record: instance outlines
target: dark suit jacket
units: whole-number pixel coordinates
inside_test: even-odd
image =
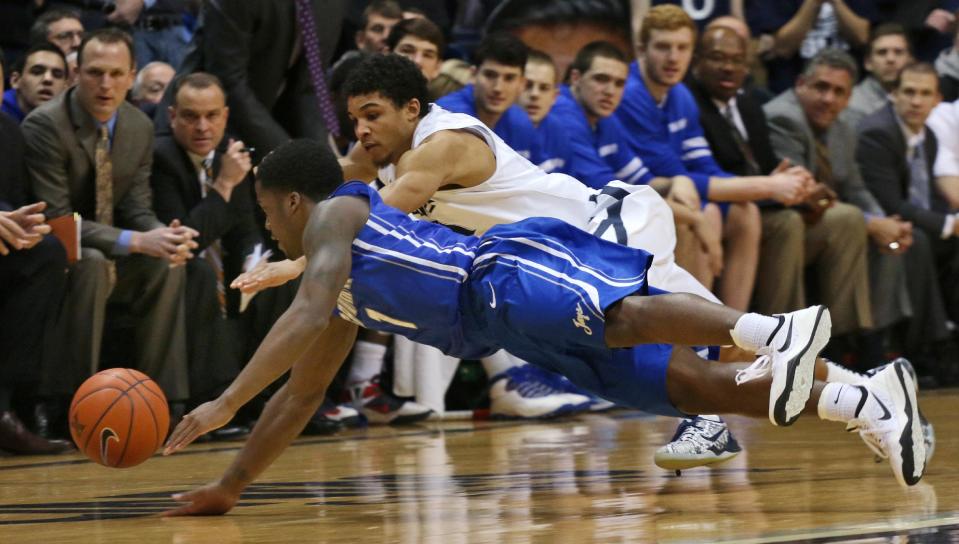
[[[225,201],[217,191],[211,190],[202,198],[196,170],[189,156],[172,137],[165,136],[157,138],[154,152],[153,173],[151,182],[154,194],[154,207],[159,218],[166,223],[178,218],[183,224],[199,231],[198,248],[194,253],[198,254],[216,240],[220,240],[224,251],[224,272],[228,281],[238,273],[245,258],[256,244],[262,241],[254,217],[251,182],[249,177],[234,189],[229,202]],[[213,165],[214,175],[219,173],[222,156],[218,150],[214,155]]]
[[[305,55],[301,51],[292,67],[290,62],[298,34],[294,0],[217,0],[203,3],[201,21],[179,73],[206,71],[219,77],[225,86],[230,113],[230,132],[239,136],[247,145],[256,147],[259,158],[291,138],[307,137],[325,141],[326,132],[311,84]],[[346,0],[311,0],[325,66],[329,66],[346,9]],[[170,102],[171,86],[155,118],[158,134],[168,134],[166,107]]]
[[[693,78],[689,78],[688,83],[697,101],[700,112],[700,121],[714,158],[723,170],[740,176],[748,175],[746,158],[731,134],[732,127],[719,110],[702,85]],[[740,94],[736,99],[736,105],[748,135],[748,143],[762,174],[768,174],[775,169],[779,161],[772,147],[764,113],[761,104],[755,101],[747,94]]]
[[[907,143],[894,113],[893,104],[889,105],[864,118],[859,125],[859,140],[856,156],[861,171],[868,188],[876,197],[887,214],[897,214],[928,232],[933,239],[940,239],[948,208],[945,201],[935,189],[935,178],[932,171],[937,152],[937,140],[933,131],[927,127],[924,145],[929,177],[931,209],[924,209],[909,203],[910,172],[907,157]]]
[[[11,211],[27,203],[26,184],[26,172],[23,159],[25,144],[18,123],[6,114],[0,113],[0,210]]]
[[[95,222],[95,149],[97,137],[95,120],[79,105],[74,87],[37,108],[22,122],[22,129],[26,143],[25,157],[33,194],[48,203],[47,216],[52,218],[78,211],[82,218],[81,246],[95,248],[110,256],[122,229],[144,231],[163,226],[153,212],[150,179],[153,151],[153,132],[150,120],[134,106],[126,102],[120,106],[110,153],[113,169],[114,227]]]

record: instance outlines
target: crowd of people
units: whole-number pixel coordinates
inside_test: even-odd
[[[157,380],[170,400],[173,421],[225,390],[293,299],[305,262],[286,259],[266,230],[254,190],[255,165],[292,138],[324,141],[340,158],[345,177],[375,184],[391,206],[472,234],[538,214],[558,217],[605,239],[651,252],[650,285],[718,301],[737,310],[781,315],[820,302],[832,312],[833,336],[825,355],[860,372],[902,355],[911,358],[923,386],[954,386],[959,379],[955,324],[959,319],[959,110],[958,2],[860,0],[601,2],[254,0],[117,0],[108,2],[26,1],[0,5],[0,17],[22,31],[3,32],[2,81],[6,84],[0,117],[0,378],[0,450],[16,454],[69,451],[67,409],[73,391],[93,372],[111,366],[136,366]],[[325,433],[362,423],[408,424],[444,413],[458,360],[404,338],[361,329],[344,369],[304,432]],[[375,103],[360,104],[357,79],[385,54],[409,58],[426,81],[432,109],[471,115],[517,154],[486,171],[456,145],[419,146],[436,127],[404,124]],[[488,406],[493,417],[540,418],[608,409],[615,405],[505,351],[480,359],[488,385],[485,399],[457,399],[463,406]],[[665,452],[716,460],[734,455],[739,449],[720,418],[706,415],[684,420]],[[483,183],[519,162],[565,178],[547,192]],[[260,412],[256,402],[209,438],[226,441],[246,435]],[[566,218],[562,195],[584,195],[594,204]],[[635,229],[623,217],[642,217]],[[831,364],[832,375],[850,372]]]

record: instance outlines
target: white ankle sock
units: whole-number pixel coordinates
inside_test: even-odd
[[[774,331],[781,321],[776,318],[755,313],[746,313],[739,318],[730,333],[736,345],[744,350],[755,351],[762,347],[764,347]]]
[[[525,362],[514,358],[506,352],[502,350],[480,360],[488,377],[491,378],[515,366],[522,366],[526,364]]]
[[[835,382],[856,385],[863,385],[868,381],[868,377],[864,375],[844,367],[828,360],[825,360],[827,368],[826,382]]]
[[[375,376],[382,372],[384,358],[387,350],[387,346],[369,341],[357,340],[354,346],[350,369],[347,381],[348,384],[354,384],[371,380]]]
[[[818,414],[821,419],[832,421],[847,422],[855,417],[856,411],[860,404],[865,402],[868,394],[864,387],[860,386],[841,383],[828,383],[823,389],[818,404]]]

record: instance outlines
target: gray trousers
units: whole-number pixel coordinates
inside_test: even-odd
[[[147,374],[159,384],[170,401],[183,401],[189,398],[188,372],[184,320],[184,293],[186,278],[185,267],[170,268],[166,260],[142,255],[133,255],[117,259],[117,283],[112,287],[109,278],[109,261],[100,250],[84,247],[79,261],[70,266],[64,307],[61,316],[66,337],[66,347],[59,376],[49,388],[48,394],[70,394],[88,377],[99,369],[101,347],[107,302],[126,305],[135,320],[135,360],[129,365]]]
[[[822,303],[828,307],[832,316],[833,334],[839,335],[872,328],[874,324],[870,295],[867,249],[868,240],[862,213],[857,207],[842,202],[837,204],[825,212],[818,224],[807,226],[797,211],[788,209],[762,211],[763,232],[753,304],[756,311],[767,314],[789,312],[806,306],[806,267],[814,274]]]

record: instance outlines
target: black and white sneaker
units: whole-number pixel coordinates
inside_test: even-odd
[[[897,480],[902,486],[912,486],[919,482],[925,471],[926,452],[923,431],[918,412],[917,389],[906,365],[895,361],[873,375],[865,386],[850,386],[859,388],[863,395],[853,419],[847,424],[847,432],[858,432],[868,447],[878,456],[889,461]]]
[[[920,407],[918,411],[918,415],[923,434],[925,449],[925,464],[928,466],[934,454],[936,443],[935,432],[932,423],[927,420]],[[866,371],[865,375],[871,377],[886,369],[890,365],[895,364],[899,364],[910,374],[918,394],[918,378],[915,369],[909,360],[903,357],[900,357],[891,362]]]
[[[664,469],[677,471],[726,461],[736,456],[741,452],[741,448],[729,431],[725,423],[718,415],[704,415],[682,420],[670,442],[658,449],[655,454],[654,461],[657,466]]]
[[[815,363],[817,356],[829,341],[831,330],[831,318],[828,309],[823,306],[815,306],[779,316],[779,323],[764,347],[757,350],[758,358],[751,366],[738,372],[736,378],[738,385],[772,373],[772,382],[769,401],[769,418],[774,425],[785,426],[793,424],[804,408],[810,396],[814,380]]]

